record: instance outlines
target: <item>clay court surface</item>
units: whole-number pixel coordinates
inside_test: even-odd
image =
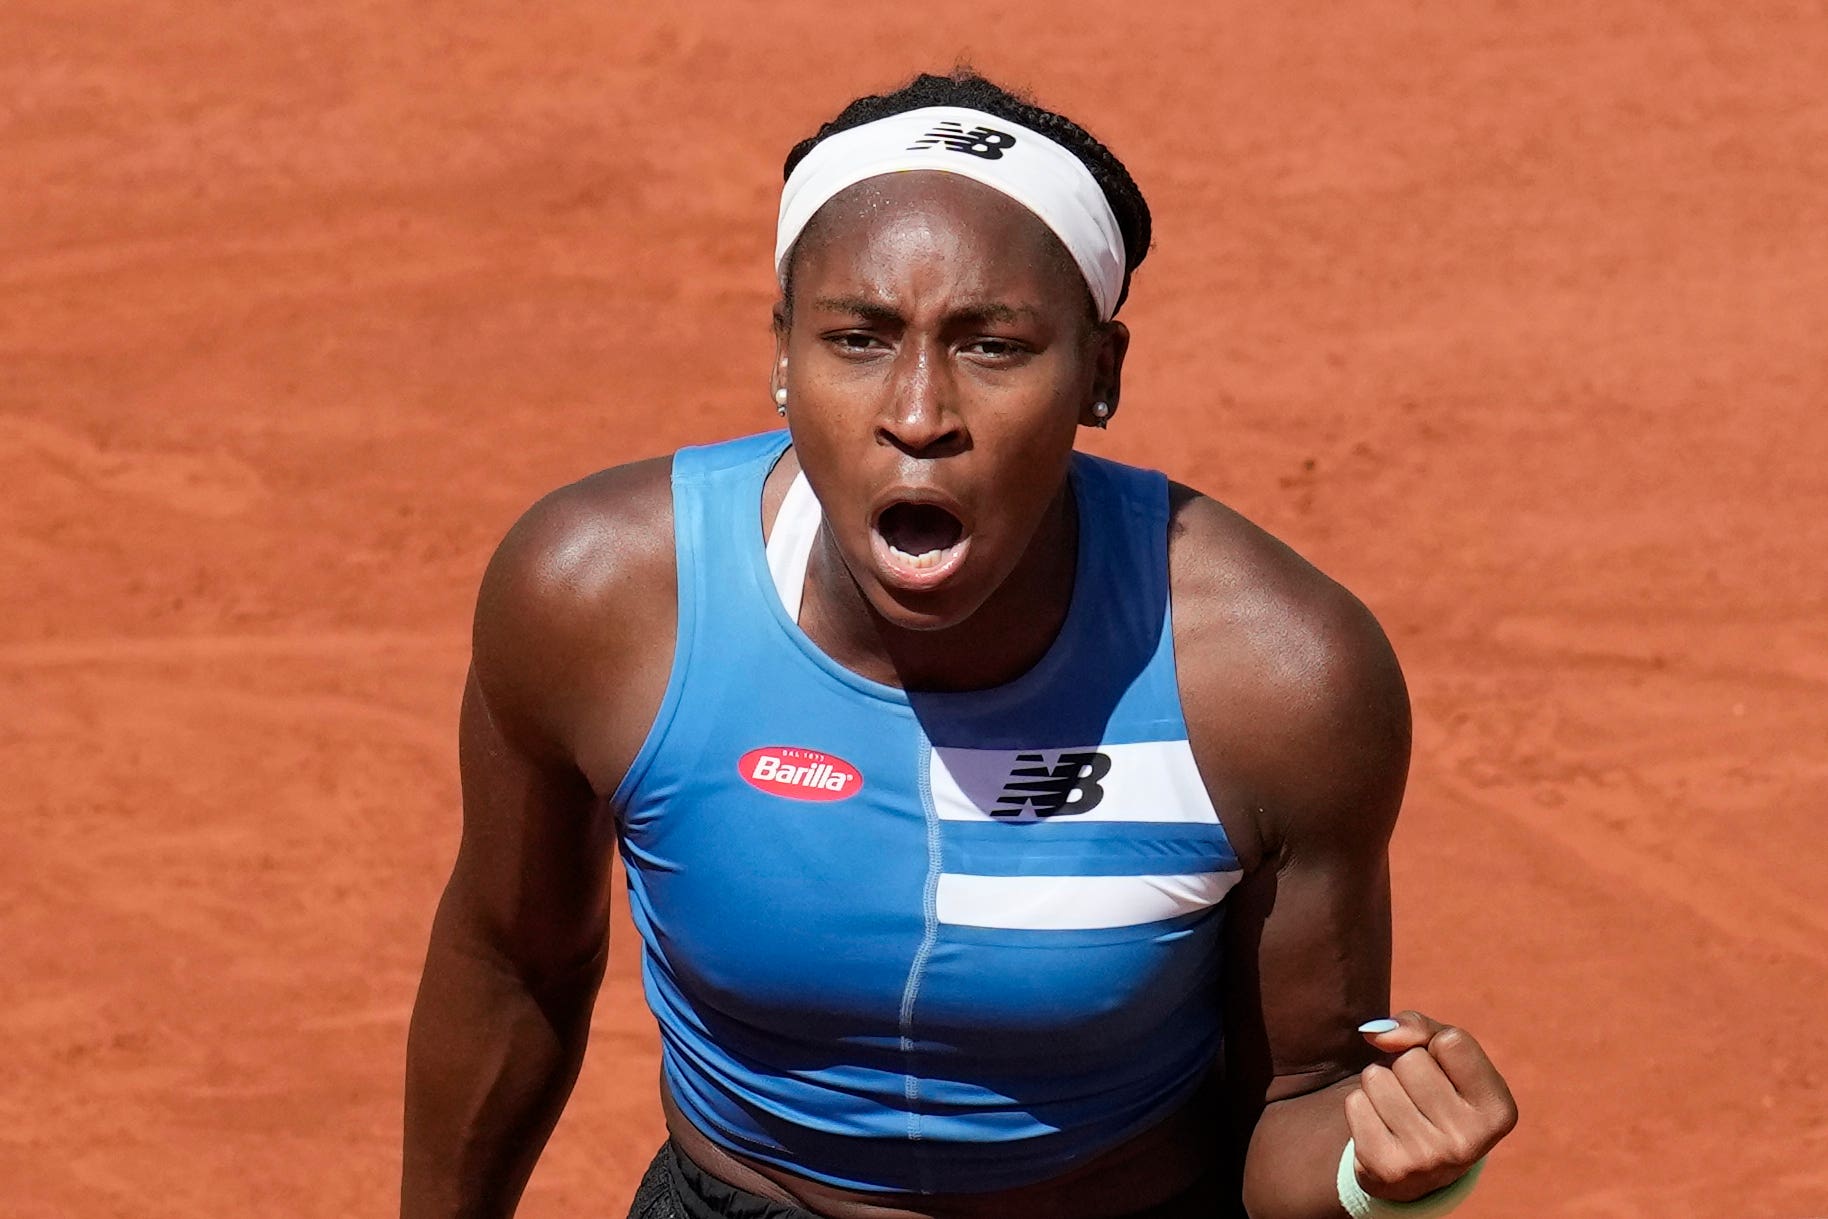
[[[404,1035],[428,927],[459,830],[453,728],[475,583],[497,537],[543,491],[608,464],[767,427],[769,256],[780,155],[850,97],[963,55],[1084,120],[1127,159],[1157,213],[1157,245],[1124,313],[1135,333],[1122,415],[1096,450],[1165,468],[1253,515],[1365,598],[1405,659],[1419,717],[1412,795],[1397,841],[1397,999],[1475,1029],[1510,1076],[1525,1112],[1467,1215],[1585,1219],[1828,1216],[1828,82],[1828,9],[1819,4],[1651,3],[1289,6],[696,5],[668,16],[607,3],[429,5],[12,1],[0,8],[0,1164],[3,1216],[388,1216],[395,1202]],[[585,1075],[522,1207],[528,1217],[618,1216],[659,1135],[655,1038],[634,978],[633,935],[622,913]]]

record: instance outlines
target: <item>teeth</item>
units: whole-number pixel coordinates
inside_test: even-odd
[[[937,566],[944,556],[944,549],[936,549],[916,555],[904,551],[890,543],[888,548],[894,556],[916,570],[925,570]]]

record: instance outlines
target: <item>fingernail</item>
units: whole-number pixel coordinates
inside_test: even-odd
[[[1400,1027],[1400,1023],[1393,1019],[1385,1018],[1371,1020],[1358,1026],[1358,1031],[1364,1034],[1382,1034],[1394,1031]]]

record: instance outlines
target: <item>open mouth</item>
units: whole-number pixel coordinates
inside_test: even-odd
[[[946,577],[962,560],[970,544],[964,525],[952,512],[933,503],[899,501],[889,505],[878,515],[873,532],[878,559],[893,582],[911,588],[929,588]]]

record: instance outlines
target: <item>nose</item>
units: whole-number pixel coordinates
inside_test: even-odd
[[[965,450],[969,436],[957,408],[957,398],[947,362],[924,344],[911,344],[900,353],[877,429],[878,442],[897,448],[910,456],[936,458]]]

